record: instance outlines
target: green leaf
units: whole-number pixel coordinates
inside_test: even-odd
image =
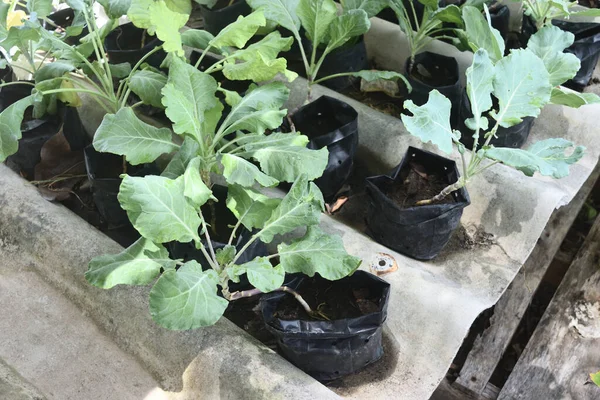
[[[164,42],[163,49],[167,52],[172,52],[180,56],[184,55],[181,38],[179,31],[186,23],[189,17],[189,12],[182,14],[183,9],[175,6],[173,2],[168,3],[163,0],[131,0],[131,5],[128,11],[127,16],[137,27],[146,29],[150,35],[155,35]],[[179,12],[173,10],[172,8],[179,10]]]
[[[210,43],[213,46],[220,49],[224,47],[231,46],[239,48],[243,48],[246,44],[257,32],[258,28],[266,25],[266,19],[261,11],[256,11],[247,16],[239,16],[237,20],[223,28],[219,33]]]
[[[167,83],[162,90],[163,97],[162,102],[166,109],[166,114],[173,123],[173,130],[179,134],[189,134],[199,142],[205,141],[203,135],[207,133],[202,129],[206,111],[210,110],[217,106],[218,99],[214,95],[217,89],[217,82],[213,77],[198,70],[192,66],[179,59],[175,58],[169,70],[169,75]]]
[[[324,208],[324,201],[321,192],[313,182],[309,182],[304,175],[297,180],[266,222],[262,230],[257,234],[261,241],[268,243],[272,241],[275,235],[288,233],[299,227],[303,227],[318,224],[320,215]]]
[[[280,265],[273,267],[267,257],[258,257],[253,260],[239,266],[241,271],[242,270],[246,272],[249,282],[263,293],[267,293],[281,287],[284,281],[285,272],[282,266]]]
[[[95,258],[90,261],[88,270],[85,274],[86,280],[93,285],[105,289],[109,289],[119,284],[134,285],[145,285],[150,283],[158,276],[163,265],[168,265],[172,263],[169,257],[168,251],[162,245],[158,245],[149,240],[144,238],[140,238],[129,247],[118,254],[114,255],[103,255]]]
[[[234,246],[230,245],[225,245],[224,247],[216,250],[216,255],[215,253],[216,261],[217,261],[219,265],[226,265],[233,261],[234,258],[236,253],[236,249]]]
[[[417,106],[410,100],[405,101],[404,107],[414,115],[412,117],[402,113],[401,118],[408,132],[417,137],[425,143],[428,142],[437,145],[440,150],[448,154],[452,153],[452,146],[453,140],[457,141],[460,137],[460,133],[451,129],[450,120],[451,102],[443,95],[434,89],[429,94],[428,102],[421,106]]]
[[[298,239],[289,244],[282,243],[277,246],[281,264],[287,273],[302,273],[312,277],[316,273],[328,280],[335,280],[340,279],[352,273],[360,266],[361,262],[359,258],[351,256],[347,253],[339,236],[326,234],[317,226],[309,226],[304,237]]]
[[[8,52],[14,47],[17,47],[23,53],[29,53],[29,47],[30,43],[36,42],[40,39],[40,35],[37,30],[27,25],[22,26],[9,28],[7,37],[0,44],[0,46]]]
[[[575,146],[572,142],[561,138],[553,138],[540,141],[535,143],[526,150],[521,149],[495,148],[488,149],[485,153],[485,157],[501,162],[506,165],[513,167],[528,176],[533,176],[536,171],[545,176],[551,176],[557,179],[567,176],[569,173],[569,165],[574,164],[582,158],[585,151],[583,146]],[[569,154],[566,153],[572,150],[573,151]]]
[[[600,15],[600,9],[594,8],[587,8],[587,9],[579,11],[569,11],[569,16],[580,16],[599,17]]]
[[[7,157],[17,152],[18,148],[18,141],[22,138],[21,125],[25,110],[29,107],[33,105],[34,100],[34,96],[30,95],[12,104],[0,113],[0,162],[4,162]]]
[[[466,71],[466,75],[467,85],[466,90],[470,101],[473,117],[464,121],[468,128],[475,131],[478,129],[488,130],[488,118],[481,116],[493,106],[491,95],[493,89],[494,73],[494,67],[485,49],[481,48],[475,52],[472,64]]]
[[[43,81],[63,76],[63,75],[76,69],[72,62],[60,60],[55,61],[45,65],[37,70],[34,75],[36,84]]]
[[[31,13],[36,13],[38,19],[43,19],[49,15],[52,11],[53,7],[52,6],[52,0],[28,0],[26,6],[27,4],[27,10]]]
[[[367,12],[369,18],[373,17],[380,13],[382,10],[388,6],[388,0],[341,0],[342,7],[345,12],[356,9],[361,9]]]
[[[181,34],[182,41],[183,45],[198,49],[204,50],[208,47],[210,42],[214,39],[213,35],[207,31],[195,29],[188,29]],[[211,49],[214,51],[218,51],[218,49]]]
[[[291,146],[306,147],[309,142],[308,136],[302,135],[298,131],[289,133],[274,132],[268,135],[256,134],[238,135],[236,138],[237,143],[241,148],[243,145],[245,152],[253,152],[264,148],[273,147],[287,147]]]
[[[462,10],[462,14],[470,47],[475,51],[481,48],[485,49],[493,63],[498,62],[504,55],[505,46],[504,41],[500,34],[496,29],[492,28],[490,24],[482,14],[480,10],[471,6],[464,6]]]
[[[365,70],[360,71],[351,73],[351,76],[359,77],[364,80],[369,82],[379,80],[388,80],[395,81],[402,80],[410,93],[412,91],[412,87],[408,81],[405,76],[397,72],[391,71]]]
[[[328,53],[337,48],[342,46],[354,37],[359,36],[367,32],[370,28],[370,22],[367,13],[363,10],[351,10],[339,16],[329,25],[328,36],[329,41],[327,45],[326,52]]]
[[[116,79],[122,79],[127,77],[130,75],[132,68],[131,69],[131,64],[127,62],[123,62],[125,63],[114,64],[108,63],[111,73],[112,77]]]
[[[455,5],[449,5],[445,7],[440,8],[433,12],[431,16],[431,20],[435,21],[436,20],[443,22],[455,24],[459,27],[463,27],[464,23],[463,24],[463,19],[461,13],[461,9]]]
[[[206,185],[202,179],[200,173],[201,165],[202,161],[201,157],[194,157],[188,164],[183,177],[184,181],[184,196],[186,197],[198,208],[205,204],[212,196],[212,192]]]
[[[162,274],[150,292],[150,312],[155,322],[168,329],[175,330],[184,330],[213,325],[220,319],[228,305],[228,301],[217,295],[217,285],[219,281],[217,272],[213,270],[203,271],[201,265],[193,260],[186,263],[177,270],[169,270]]]
[[[278,31],[273,31],[264,37],[259,41],[248,46],[243,50],[239,50],[231,55],[240,59],[246,59],[243,55],[247,52],[251,53],[256,51],[262,54],[266,59],[275,59],[280,52],[290,50],[293,43],[293,38],[289,37],[283,38]]]
[[[283,58],[279,58],[272,60],[268,59],[260,53],[256,51],[251,53],[246,51],[245,56],[244,62],[236,62],[235,59],[225,62],[222,72],[228,80],[251,80],[255,82],[262,82],[273,79],[279,73],[284,73],[287,68],[287,61]]]
[[[591,104],[596,104],[600,103],[600,97],[593,93],[580,93],[570,89],[562,87],[554,87],[552,89],[550,101],[551,104],[563,105],[574,108],[578,108],[584,105]]]
[[[135,114],[132,108],[126,107],[121,109],[115,114],[107,114],[97,130],[93,140],[94,148],[100,152],[107,152],[120,155],[124,155],[129,163],[135,165],[153,162],[162,154],[169,153],[178,149],[177,145],[173,143],[171,130],[167,128],[158,128],[141,121]]]
[[[552,25],[544,27],[534,34],[528,41],[527,48],[542,60],[550,76],[550,83],[553,87],[559,85],[574,77],[577,73],[580,67],[580,61],[574,54],[568,53],[564,53],[563,50],[570,46],[574,40],[574,34],[562,30],[555,26]]]
[[[265,187],[269,187],[277,185],[279,181],[263,173],[252,163],[240,157],[227,153],[222,155],[221,162],[224,168],[223,171],[223,175],[228,183],[233,184],[238,184],[245,187],[251,187],[256,182]]]
[[[272,83],[260,86],[249,92],[237,104],[232,105],[232,109],[223,123],[220,128],[223,135],[238,131],[244,130],[260,134],[264,133],[266,129],[277,129],[281,124],[283,119],[287,113],[287,110],[279,110],[287,100],[289,95],[289,89],[283,84],[279,82]]]
[[[505,57],[495,65],[494,88],[494,94],[500,104],[497,112],[493,110],[489,113],[503,127],[509,127],[520,123],[523,117],[537,117],[542,107],[550,101],[551,86],[549,82],[549,75],[542,61],[529,50],[513,50],[509,56]]]
[[[590,378],[594,384],[596,384],[599,388],[600,386],[600,371],[599,371],[595,373],[590,373]],[[600,11],[599,9],[598,11]]]
[[[168,8],[173,11],[181,14],[185,14],[189,15],[191,13],[192,9],[192,4],[190,0],[165,0]]]
[[[306,36],[313,44],[313,46],[317,46],[324,41],[326,33],[330,25],[337,17],[337,8],[333,0],[300,0],[296,12],[305,30]]]
[[[162,96],[161,92],[167,81],[167,77],[162,74],[148,70],[138,70],[129,78],[129,86],[134,93],[146,104],[148,104],[158,108],[165,108],[161,102]]]
[[[253,9],[262,11],[266,19],[270,20],[287,29],[294,33],[298,33],[301,26],[301,22],[296,12],[300,0],[247,0],[247,2]]]
[[[295,146],[273,146],[254,151],[251,156],[259,162],[262,170],[268,175],[276,179],[281,182],[294,182],[301,175],[305,175],[309,180],[313,180],[321,176],[327,165],[329,154],[326,147],[316,150]]]
[[[97,0],[103,7],[108,17],[112,19],[118,19],[127,14],[132,0]]]
[[[250,231],[253,229],[262,229],[265,223],[271,216],[274,210],[282,200],[275,198],[270,198],[252,189],[233,184],[228,186],[228,195],[226,203],[227,206],[246,229]]]
[[[183,142],[179,150],[175,154],[162,173],[161,176],[171,179],[175,179],[184,174],[188,164],[198,153],[199,145],[192,137],[186,137]]]
[[[158,243],[177,241],[185,243],[193,240],[200,243],[198,231],[201,222],[195,209],[188,201],[184,194],[185,187],[183,177],[173,180],[163,177],[156,176],[134,177],[124,175],[118,196],[121,207],[126,210],[130,220],[138,232],[144,237]]]

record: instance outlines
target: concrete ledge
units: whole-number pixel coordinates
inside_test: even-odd
[[[213,327],[184,332],[169,331],[154,324],[148,312],[148,288],[116,288],[107,291],[90,286],[84,277],[88,261],[94,256],[121,251],[121,247],[62,206],[47,202],[38,194],[37,189],[12,172],[4,165],[0,165],[0,262],[4,269],[15,271],[30,267],[61,292],[89,317],[122,349],[136,357],[165,389],[171,391],[182,391],[175,398],[216,399],[220,398],[243,399],[336,399],[337,395],[252,338],[226,319],[222,319]]]

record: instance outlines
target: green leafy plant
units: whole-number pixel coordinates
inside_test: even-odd
[[[574,9],[578,4],[577,0],[572,2],[565,0],[523,0],[522,2],[526,15],[532,18],[537,28],[539,29],[545,26],[551,25],[553,19],[568,19],[572,16],[589,16],[593,17],[600,16],[600,10],[591,8],[585,9]]]
[[[349,44],[358,37],[366,33],[370,27],[369,17],[380,11],[383,7],[383,2],[378,0],[369,2],[352,0],[343,2],[343,8],[340,15],[336,4],[331,0],[247,0],[248,4],[254,9],[262,11],[267,19],[290,31],[298,44],[308,82],[308,97],[310,101],[311,90],[313,85],[334,78],[355,76],[368,81],[383,79],[388,80],[403,80],[410,90],[410,86],[403,75],[396,72],[386,71],[365,70],[356,72],[345,72],[318,78],[319,71],[326,57],[335,50]],[[306,37],[312,44],[311,48],[304,47],[300,31],[303,27]],[[318,48],[322,47],[322,53],[318,56]]]
[[[466,70],[467,90],[473,116],[465,121],[466,126],[473,131],[474,145],[468,161],[465,147],[460,142],[461,133],[450,128],[451,102],[436,90],[431,92],[427,103],[419,107],[410,101],[405,102],[405,108],[413,114],[401,117],[408,131],[425,142],[430,141],[445,153],[451,153],[455,144],[462,159],[462,174],[458,181],[448,186],[431,199],[420,201],[420,205],[436,202],[464,186],[475,176],[494,164],[501,163],[514,168],[531,177],[535,172],[558,179],[568,175],[570,165],[578,161],[584,154],[584,148],[562,138],[545,139],[532,145],[527,149],[497,148],[489,144],[500,127],[509,127],[520,123],[524,117],[537,117],[544,106],[550,102],[555,90],[557,85],[573,77],[579,69],[579,62],[576,57],[562,52],[573,40],[573,35],[551,26],[543,28],[532,36],[527,49],[514,50],[503,58],[504,44],[500,36],[482,16],[478,10],[467,7],[464,11],[465,25],[478,27],[469,36],[471,45],[475,52],[472,65]],[[597,96],[586,101],[599,102]],[[494,106],[492,95],[497,99],[498,106]],[[479,148],[481,138],[484,144]],[[484,160],[492,161],[484,164]]]
[[[595,373],[590,373],[590,378],[593,383],[599,387],[600,387],[600,371],[599,371]]]
[[[456,38],[445,33],[454,33],[457,28],[444,27],[443,23],[450,23],[455,24],[460,29],[463,25],[461,14],[461,9],[455,5],[448,5],[440,8],[437,0],[418,0],[423,6],[423,14],[421,19],[419,20],[413,0],[406,1],[400,0],[390,0],[389,4],[396,14],[398,18],[400,28],[407,38],[410,55],[410,59],[408,71],[410,73],[413,67],[416,55],[422,51],[432,40],[444,38],[454,41]],[[406,2],[410,7],[405,7]]]

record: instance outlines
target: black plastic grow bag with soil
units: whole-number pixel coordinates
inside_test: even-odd
[[[313,309],[317,309],[327,316],[330,320],[319,320],[309,317],[293,296],[282,292],[273,292],[262,296],[259,303],[266,327],[276,338],[281,353],[296,366],[320,381],[330,381],[356,372],[380,359],[383,355],[382,336],[382,326],[386,319],[390,288],[390,284],[367,272],[358,270],[352,275],[336,281],[329,281],[317,275],[311,278],[298,274],[288,275],[285,285],[296,290]]]
[[[416,206],[417,201],[428,199],[436,195],[445,187],[457,181],[459,174],[455,162],[424,150],[409,147],[400,164],[387,175],[366,178],[366,191],[368,195],[368,211],[366,221],[370,235],[378,242],[394,250],[413,258],[421,260],[430,260],[437,256],[449,240],[453,232],[458,226],[464,208],[470,204],[470,199],[465,187],[454,192],[438,203],[426,205]]]
[[[451,126],[457,127],[459,109],[462,96],[462,91],[459,79],[459,69],[458,64],[455,58],[429,52],[423,52],[416,55],[411,69],[410,58],[406,60],[405,69],[405,75],[412,87],[412,92],[407,96],[417,105],[424,105],[428,100],[429,94],[432,90],[436,89],[450,100],[452,104],[451,119]]]
[[[244,16],[249,15],[252,11],[251,7],[247,4],[245,0],[233,0],[233,4],[231,0],[219,0],[211,9],[203,5],[200,5],[201,12],[203,17],[204,25],[204,29],[215,36],[224,28],[237,20],[239,16]]]
[[[17,152],[8,157],[6,162],[9,167],[29,179],[33,179],[35,166],[41,161],[41,150],[43,145],[60,130],[62,122],[59,115],[48,115],[38,119],[32,117],[33,107],[30,107],[26,110],[21,127],[22,138],[18,141],[18,148]],[[3,87],[0,92],[0,112],[16,102],[30,95],[32,90],[32,86],[28,84],[16,84]]]
[[[308,148],[317,150],[327,146],[329,153],[328,163],[322,176],[314,181],[321,190],[326,201],[332,200],[348,179],[352,171],[354,158],[358,144],[358,114],[354,108],[344,102],[328,96],[321,96],[320,98],[298,109],[291,117],[295,129],[309,138]]]
[[[495,137],[491,139],[490,144],[498,147],[515,148],[519,148],[525,143],[528,138],[535,119],[532,117],[524,117],[522,122],[507,128],[500,126],[497,131]],[[458,129],[461,133],[461,137],[460,142],[464,144],[470,151],[473,148],[474,140],[473,136],[474,132],[465,125],[464,120],[473,117],[471,110],[469,99],[465,91],[463,95],[458,124]],[[483,145],[484,141],[483,136],[488,131],[480,131],[479,148]],[[490,122],[491,128],[495,121],[490,117],[486,115]],[[494,107],[497,106],[497,100],[493,97]]]
[[[130,224],[126,211],[122,209],[117,197],[122,180],[119,176],[125,172],[124,161],[124,157],[114,154],[97,152],[91,144],[84,149],[84,156],[87,173],[91,186],[94,202],[100,215],[106,222],[110,228],[126,226]],[[142,177],[148,175],[158,175],[160,172],[154,164],[145,164],[134,166],[126,163],[126,173],[132,176]]]
[[[343,46],[335,50],[326,56],[318,72],[317,79],[328,76],[340,73],[357,72],[363,70],[369,69],[369,64],[367,56],[367,52],[363,37],[362,36],[354,42]],[[351,86],[361,78],[346,76],[325,80],[320,84],[336,91],[343,91]],[[322,51],[317,49],[317,59],[322,56]]]
[[[132,23],[128,23],[119,26],[109,33],[105,39],[105,45],[109,61],[113,64],[118,64],[128,62],[132,67],[144,56],[156,47],[163,44],[157,37],[149,35],[145,29],[138,28]],[[158,69],[167,55],[163,50],[159,50],[148,58],[145,62]]]
[[[64,8],[66,9],[59,10],[52,13],[47,16],[48,21],[44,21],[44,28],[50,31],[54,31],[59,29],[64,31],[72,25],[75,19],[75,14],[73,9],[69,8]],[[79,44],[81,38],[89,34],[89,29],[85,25],[81,27],[82,31],[78,35],[70,36],[64,39],[65,43],[71,45],[75,45]],[[51,21],[52,23],[48,22]]]

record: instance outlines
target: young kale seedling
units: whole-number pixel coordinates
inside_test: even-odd
[[[531,17],[535,23],[537,29],[541,29],[542,27],[551,25],[553,19],[568,19],[572,16],[586,16],[595,17],[600,16],[600,9],[591,8],[575,10],[574,7],[578,5],[577,1],[572,2],[565,0],[523,0],[522,3],[525,10],[525,15]]]
[[[557,96],[568,97],[570,102],[575,106],[599,101],[597,97],[582,98],[554,87],[574,76],[579,68],[579,62],[576,57],[562,52],[573,40],[573,35],[551,26],[543,28],[531,38],[527,49],[513,50],[507,57],[501,57],[505,47],[499,34],[483,18],[478,10],[468,7],[463,17],[475,19],[467,24],[476,28],[469,36],[471,45],[475,51],[472,65],[466,70],[467,90],[473,116],[464,122],[474,133],[474,144],[468,160],[464,145],[459,142],[462,133],[451,129],[449,119],[451,107],[450,101],[436,90],[431,92],[427,103],[419,107],[410,101],[405,102],[405,106],[413,115],[402,115],[402,119],[408,131],[425,142],[430,141],[446,153],[452,153],[453,144],[457,146],[462,162],[462,174],[458,181],[448,186],[431,199],[420,201],[419,205],[430,204],[465,186],[473,177],[495,164],[500,163],[510,166],[531,177],[536,171],[543,175],[561,178],[568,175],[570,165],[582,158],[585,149],[563,138],[546,139],[532,145],[527,149],[497,148],[489,144],[500,127],[509,127],[520,123],[524,117],[537,117],[544,106],[550,102],[555,90],[560,92]],[[493,107],[492,95],[498,100],[498,107]],[[486,159],[492,162],[484,164]],[[481,140],[484,144],[479,148]]]
[[[355,72],[344,72],[318,78],[318,74],[327,56],[337,49],[349,43],[354,39],[366,33],[370,27],[369,17],[374,15],[382,9],[380,0],[369,2],[352,0],[343,2],[344,8],[339,16],[336,4],[333,0],[301,0],[297,1],[277,0],[248,0],[248,4],[253,8],[262,11],[267,19],[276,23],[292,33],[299,47],[308,83],[308,100],[311,100],[312,86],[330,79],[349,76],[359,77],[367,81],[372,81],[382,79],[387,80],[404,81],[410,91],[410,86],[402,74],[391,71],[364,70]],[[310,50],[304,47],[300,33],[300,28],[304,28],[307,39],[311,42]],[[324,49],[319,57],[318,50],[320,46]]]

